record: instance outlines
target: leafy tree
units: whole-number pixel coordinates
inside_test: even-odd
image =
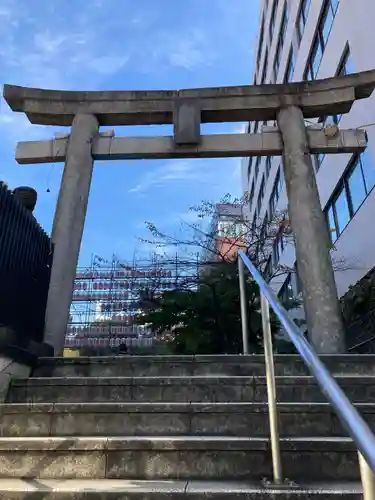
[[[181,354],[233,354],[242,352],[242,334],[240,312],[240,302],[237,267],[235,263],[221,263],[208,274],[203,276],[195,289],[175,290],[166,292],[160,297],[156,297],[149,293],[145,294],[142,301],[144,312],[137,317],[136,321],[141,324],[149,323],[152,329],[159,337],[167,343],[172,353]],[[260,309],[260,298],[258,285],[249,277],[246,281],[246,289],[248,308],[248,338],[250,352],[257,353],[262,351],[262,321]],[[273,334],[277,331],[279,324],[271,311],[271,323]],[[294,308],[297,304],[293,302],[288,305]]]

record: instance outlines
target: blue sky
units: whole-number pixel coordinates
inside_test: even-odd
[[[165,0],[63,0],[0,0],[0,83],[75,90],[118,89],[128,90],[165,89],[247,84],[251,81],[254,45],[258,23],[259,0],[191,0],[187,1]],[[79,265],[89,265],[92,253],[108,258],[114,253],[125,260],[149,255],[150,249],[137,239],[147,235],[143,221],[150,220],[170,234],[176,234],[181,229],[181,220],[191,220],[189,207],[204,199],[216,200],[226,193],[240,194],[240,159],[194,159],[190,160],[167,160],[96,162],[95,166]],[[35,214],[46,231],[50,232],[62,171],[62,164],[20,166],[13,160],[16,141],[52,138],[56,128],[31,125],[22,115],[11,112],[5,102],[0,100],[0,180],[6,181],[11,188],[27,184],[38,190],[39,198]],[[116,135],[171,135],[171,126],[116,128]],[[239,124],[202,125],[203,133],[239,132],[243,126]]]

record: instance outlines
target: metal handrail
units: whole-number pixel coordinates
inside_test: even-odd
[[[274,477],[275,483],[280,483],[282,479],[276,408],[275,381],[272,348],[272,342],[269,318],[269,305],[271,306],[284,328],[290,340],[316,380],[320,388],[330,403],[341,422],[356,445],[360,455],[360,465],[362,481],[364,492],[364,498],[369,499],[375,498],[375,443],[375,437],[370,428],[347,397],[292,319],[289,314],[279,301],[275,294],[248,257],[243,250],[238,250],[238,257],[242,327],[245,351],[247,344],[247,327],[244,264],[260,288],[265,348],[265,356],[267,379],[268,398],[271,433],[271,441],[274,465],[277,461],[279,472],[274,468]],[[264,297],[267,301],[266,307]],[[269,348],[271,344],[271,353]]]
[[[370,337],[370,338],[360,342],[356,344],[348,349],[348,352],[351,352],[358,348],[370,343],[375,340],[375,336]]]

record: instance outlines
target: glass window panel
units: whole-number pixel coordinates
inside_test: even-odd
[[[338,228],[337,227],[339,235],[346,226],[350,220],[350,214],[349,209],[348,202],[345,190],[342,190],[336,199],[334,204],[335,208],[336,217]]]
[[[334,19],[334,15],[330,7],[323,16],[322,21],[323,25],[320,27],[321,31],[322,37],[323,46],[325,47],[326,44],[329,36],[332,25]]]
[[[252,156],[249,160],[248,167],[248,178],[249,180],[250,176],[252,165]]]
[[[258,48],[257,59],[257,64],[259,64],[260,57],[261,53],[262,45],[263,47],[264,28],[264,17],[262,20],[262,23],[260,35]]]
[[[346,75],[350,74],[355,73],[355,69],[353,64],[353,60],[349,51],[348,56],[345,65],[345,73]]]
[[[273,33],[274,29],[276,16],[278,5],[278,0],[274,0],[273,6],[272,7],[270,23],[269,28],[270,38],[272,38]]]
[[[311,0],[304,0],[302,4],[302,10],[305,21],[306,22],[308,15],[309,10],[311,2]]]
[[[301,13],[298,19],[298,29],[299,37],[301,40],[304,32],[305,22],[305,21],[303,17],[302,12]]]
[[[341,63],[337,73],[339,77],[340,76],[344,76],[355,72],[355,70],[353,64],[351,55],[349,49],[347,48],[344,55]]]
[[[254,180],[253,180],[250,193],[250,204],[251,204],[253,200],[255,187]]]
[[[323,54],[318,38],[317,38],[314,44],[314,46],[312,54],[312,68],[314,76],[316,76],[318,72]]]
[[[262,84],[265,83],[266,78],[267,74],[268,64],[268,50],[266,49],[265,57],[264,61],[262,74],[261,81]]]
[[[333,14],[335,14],[337,10],[338,6],[340,2],[340,0],[330,0],[331,7]]]
[[[282,45],[285,37],[288,21],[288,8],[287,3],[285,3],[282,20],[279,37],[281,43]]]
[[[271,220],[274,214],[276,205],[274,193],[273,195],[272,193],[269,205],[269,211]]]
[[[362,166],[363,174],[365,181],[367,193],[368,194],[370,190],[374,187],[375,183],[375,169],[374,162],[372,157],[371,152],[368,147],[360,156],[360,161]]]
[[[254,174],[255,180],[256,180],[259,173],[259,169],[260,165],[261,157],[257,157],[255,168],[255,176]]]
[[[326,117],[324,123],[325,125],[332,124],[338,124],[338,115],[330,115]]]
[[[272,157],[267,157],[266,160],[266,177],[268,177],[271,169],[272,161]]]
[[[280,165],[279,170],[279,172],[277,180],[277,189],[278,197],[279,197],[282,190],[284,177],[283,176],[283,171]]]
[[[327,212],[328,224],[330,236],[331,241],[334,242],[337,238],[336,224],[335,222],[332,204]]]
[[[357,211],[359,207],[366,197],[366,190],[361,169],[360,163],[358,161],[355,166],[348,179],[348,183],[353,212]]]

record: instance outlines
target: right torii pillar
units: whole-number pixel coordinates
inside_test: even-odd
[[[326,220],[322,209],[309,147],[303,113],[299,107],[289,106],[279,110],[277,120],[284,147],[283,153],[285,182],[288,198],[288,205],[289,217],[295,238],[295,248],[299,275],[303,284],[302,289],[309,338],[317,352],[328,354],[345,353],[345,342],[343,318],[337,296],[337,291],[330,253],[330,246],[329,233]]]

